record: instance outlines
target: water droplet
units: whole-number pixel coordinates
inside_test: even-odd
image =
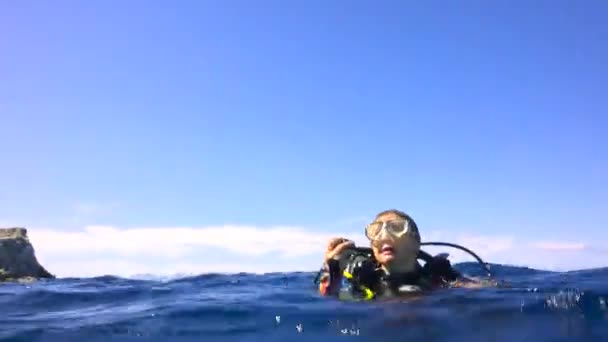
[[[607,310],[607,305],[608,307],[606,299],[602,297],[599,298],[600,308],[603,310]]]

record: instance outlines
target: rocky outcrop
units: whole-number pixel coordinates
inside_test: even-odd
[[[53,278],[55,277],[42,266],[38,262],[36,258],[34,249],[27,236],[27,230],[24,228],[0,228],[0,281],[29,281],[44,278]]]

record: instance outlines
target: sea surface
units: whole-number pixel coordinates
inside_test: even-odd
[[[0,340],[13,341],[313,341],[520,341],[608,341],[608,268],[559,273],[496,265],[491,265],[496,276],[509,287],[476,290],[456,289],[441,290],[415,301],[345,303],[319,296],[313,283],[315,273],[281,273],[258,275],[244,273],[231,275],[211,274],[165,279],[151,275],[128,279],[108,276],[92,278],[66,278],[27,284],[0,284]],[[457,269],[474,276],[481,270],[476,263],[456,264]]]

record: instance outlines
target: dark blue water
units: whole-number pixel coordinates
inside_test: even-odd
[[[346,303],[318,296],[313,283],[314,273],[268,274],[206,275],[170,280],[139,280],[105,277],[78,279],[60,279],[29,284],[0,284],[0,339],[19,341],[302,341],[386,340],[413,341],[608,341],[608,268],[566,273],[553,273],[520,268],[493,266],[498,279],[506,281],[511,287],[476,290],[454,289],[442,290],[414,302],[371,302]],[[459,264],[459,269],[473,275],[480,268],[473,264]]]

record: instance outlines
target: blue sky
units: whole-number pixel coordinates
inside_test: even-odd
[[[0,132],[0,225],[27,226],[42,259],[63,270],[74,255],[63,255],[49,241],[69,236],[84,238],[98,225],[149,237],[146,226],[164,234],[198,234],[210,227],[252,227],[261,237],[274,227],[292,227],[319,239],[338,234],[361,235],[363,225],[379,210],[395,207],[412,214],[425,236],[481,241],[489,260],[538,263],[539,254],[522,255],[513,245],[552,243],[551,267],[558,267],[563,259],[573,268],[602,264],[607,252],[604,218],[608,201],[608,98],[603,94],[608,77],[608,26],[605,22],[608,6],[602,1],[517,3],[447,2],[371,2],[183,1],[176,3],[135,1],[4,3],[0,7]],[[209,266],[211,253],[238,266],[249,256],[224,248],[231,240],[219,235],[216,246],[202,245],[196,257]],[[284,264],[285,268],[317,267],[324,245],[320,245]],[[107,245],[94,255],[99,264],[118,257],[120,252]],[[271,265],[278,252],[271,249],[254,261]],[[124,272],[140,272],[138,253],[125,251],[136,265]],[[512,244],[501,254],[491,254],[505,237]],[[73,251],[80,259],[86,251]]]

